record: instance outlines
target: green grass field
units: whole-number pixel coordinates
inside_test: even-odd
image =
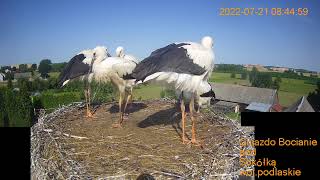
[[[294,79],[282,78],[282,82],[280,84],[280,88],[278,93],[279,97],[280,104],[283,106],[287,107],[289,106],[296,101],[302,96],[307,96],[309,92],[313,92],[316,88],[316,86],[314,85],[308,84],[303,80]],[[250,85],[249,79],[245,80],[240,79],[240,74],[236,74],[236,78],[231,78],[231,73],[213,73],[211,78],[210,79],[211,82],[225,83],[229,84]]]
[[[144,100],[155,99],[160,98],[160,92],[161,92],[163,88],[159,86],[151,85],[140,85],[139,88],[135,88],[133,91],[133,93],[134,99],[139,100],[139,99]]]
[[[240,78],[241,75],[240,74],[236,74],[236,78],[231,78],[231,73],[217,73],[213,72],[211,78],[208,80],[212,82],[223,83],[231,84],[246,85],[250,85],[250,83],[248,79],[244,80]]]

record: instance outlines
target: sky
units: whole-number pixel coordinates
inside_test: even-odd
[[[98,45],[105,45],[113,56],[117,46],[123,46],[126,53],[131,54],[140,59],[147,57],[154,50],[175,42],[193,41],[198,43],[203,36],[210,35],[214,40],[215,63],[250,64],[256,64],[302,68],[315,71],[320,71],[320,1],[316,0],[95,0],[30,0],[26,1],[8,0],[0,0],[0,65],[6,65],[24,63],[38,63],[43,59],[50,59],[54,62],[68,61],[82,50],[92,48]],[[219,16],[220,8],[274,8],[308,8],[309,12],[307,16]]]

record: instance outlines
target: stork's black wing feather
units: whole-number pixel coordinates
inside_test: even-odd
[[[91,69],[89,64],[83,63],[83,61],[86,57],[85,58],[84,54],[80,54],[73,57],[66,66],[60,75],[58,83],[59,86],[62,86],[63,82],[64,82],[67,80],[76,78],[80,76],[88,74]]]
[[[196,75],[200,75],[206,72],[206,70],[197,64],[193,63],[193,60],[189,58],[187,54],[187,50],[180,47],[189,44],[185,43],[181,43],[179,44],[171,44],[165,47],[156,50],[152,52],[150,56],[146,58],[138,64],[131,75],[133,77],[138,81],[141,80],[143,81],[146,77],[157,72],[172,72],[188,74]]]

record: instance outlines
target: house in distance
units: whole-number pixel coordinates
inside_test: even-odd
[[[216,83],[212,83],[212,88],[216,95],[216,99],[214,104],[215,108],[223,111],[230,110],[234,112],[252,111],[259,112],[280,112],[282,108],[279,103],[278,93],[276,89],[261,88],[244,86],[238,85],[228,84]]]

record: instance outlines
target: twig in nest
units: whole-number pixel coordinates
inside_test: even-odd
[[[124,177],[129,174],[127,173],[124,174],[112,176],[102,177],[104,178],[99,178],[99,180],[106,179],[112,179],[117,178]]]
[[[65,135],[65,136],[74,138],[82,140],[80,139],[88,139],[90,138],[78,136],[72,135],[65,133],[62,134]]]
[[[185,179],[185,178],[179,175],[167,172],[163,171],[158,171],[154,170],[153,173],[156,173],[163,174],[163,175],[175,177],[181,179]]]

